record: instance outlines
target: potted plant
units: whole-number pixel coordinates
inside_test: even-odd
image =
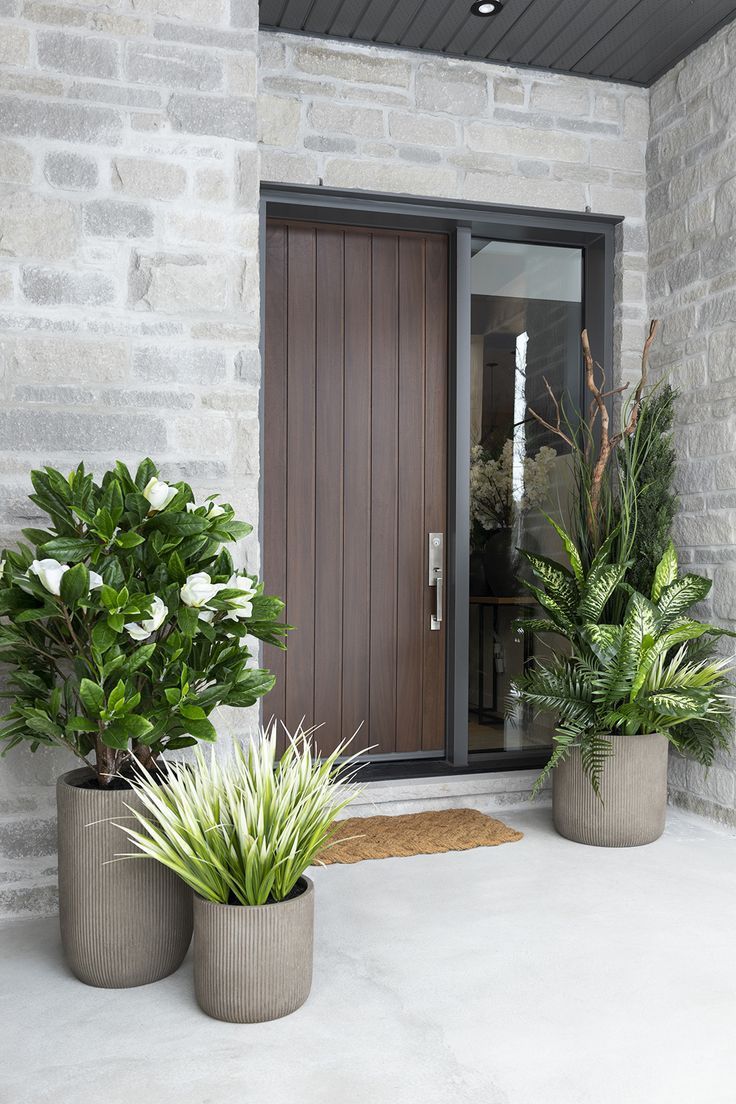
[[[66,478],[51,467],[32,473],[33,503],[49,516],[48,528],[23,530],[29,544],[3,554],[0,565],[0,662],[7,664],[10,707],[0,726],[6,750],[21,744],[67,748],[84,766],[61,777],[57,787],[61,935],[68,963],[78,978],[88,984],[112,987],[139,985],[164,976],[178,967],[191,940],[191,897],[176,878],[157,863],[106,866],[119,836],[110,819],[124,815],[134,768],[161,779],[161,754],[216,738],[210,715],[218,705],[250,706],[275,682],[269,671],[252,668],[246,641],[248,634],[282,647],[281,601],[265,596],[255,577],[236,571],[225,545],[247,534],[251,527],[235,519],[232,507],[212,497],[198,506],[187,483],[164,483],[151,459],[145,459],[134,475],[120,462],[98,482],[81,465]]]
[[[260,1022],[285,1016],[304,1004],[312,985],[314,885],[304,873],[331,839],[336,816],[358,792],[352,783],[351,757],[339,764],[347,746],[343,744],[322,760],[312,748],[311,731],[297,733],[276,765],[277,733],[275,723],[248,745],[235,744],[231,757],[224,764],[197,751],[193,764],[167,764],[167,785],[159,786],[139,770],[133,787],[138,802],[130,807],[139,829],[119,825],[139,851],[126,859],[154,859],[194,891],[194,977],[196,998],[203,1011],[215,1018],[232,1022]]]
[[[601,621],[610,599],[622,584],[630,563],[611,563],[610,550],[618,534],[609,535],[586,572],[578,550],[568,534],[549,519],[563,542],[569,567],[529,552],[524,554],[541,586],[527,584],[546,616],[519,622],[526,630],[557,635],[568,645],[546,659],[540,659],[514,683],[513,694],[538,712],[552,711],[558,719],[552,756],[537,782],[536,789],[553,770],[553,816],[559,834],[578,842],[603,846],[632,846],[654,842],[663,832],[666,814],[668,745],[692,753],[690,722],[697,720],[701,762],[710,763],[718,746],[724,746],[730,714],[728,660],[697,657],[692,645],[707,635],[723,635],[724,631],[688,617],[688,610],[708,594],[712,581],[693,574],[679,575],[674,546],[670,543],[656,569],[649,598],[628,586],[628,599],[621,624]]]

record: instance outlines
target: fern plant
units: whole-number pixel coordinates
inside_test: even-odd
[[[512,702],[522,700],[537,713],[552,711],[558,719],[552,756],[535,784],[535,793],[548,775],[575,747],[580,749],[582,767],[598,794],[605,761],[613,752],[612,734],[664,733],[676,748],[710,766],[717,747],[726,745],[729,713],[729,660],[693,656],[690,643],[708,636],[735,635],[687,616],[691,607],[708,595],[712,581],[693,574],[680,575],[674,545],[670,542],[656,568],[649,598],[624,582],[630,563],[611,563],[611,550],[617,539],[616,531],[610,534],[586,570],[574,541],[550,518],[563,544],[570,567],[531,552],[523,552],[539,584],[525,583],[547,615],[516,623],[526,631],[557,634],[568,642],[569,652],[537,663],[513,682]],[[622,588],[629,596],[620,624],[600,623],[610,596]],[[697,721],[697,739],[680,740],[678,729]]]

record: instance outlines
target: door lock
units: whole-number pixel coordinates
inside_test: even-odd
[[[435,609],[430,618],[430,629],[436,631],[441,628],[443,617],[444,562],[444,533],[433,532],[428,535],[428,586],[435,588]]]

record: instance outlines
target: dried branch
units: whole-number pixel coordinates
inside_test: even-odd
[[[560,405],[546,377],[542,377],[547,392],[555,408],[556,420],[556,425],[552,424],[545,419],[536,411],[530,407],[529,412],[539,424],[561,438],[572,449],[575,445],[569,435],[562,430],[561,423],[562,422]]]

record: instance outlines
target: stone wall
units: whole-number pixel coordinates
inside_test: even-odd
[[[678,487],[682,503],[674,535],[684,563],[715,580],[711,599],[704,613],[736,629],[736,267],[736,28],[731,24],[670,71],[651,89],[651,136],[648,153],[648,221],[650,237],[649,301],[651,313],[664,321],[651,363],[680,390],[676,442],[679,456]],[[679,804],[736,825],[736,755],[723,753],[709,772],[676,756],[670,765],[671,797]],[[724,654],[733,654],[733,640],[724,644]]]
[[[36,521],[27,501],[29,468],[47,463],[67,469],[81,459],[98,471],[117,457],[131,462],[150,452],[170,477],[186,476],[202,494],[221,490],[249,520],[257,520],[259,340],[258,208],[259,158],[256,142],[257,0],[0,0],[0,380],[0,545]],[[648,93],[625,86],[311,39],[261,34],[258,118],[263,180],[303,183],[625,216],[616,263],[616,351],[620,371],[635,371],[643,333],[646,257],[644,156],[648,129]],[[17,751],[0,763],[0,915],[50,912],[54,907],[53,779],[66,764],[62,757]],[[255,539],[244,551],[252,568],[259,564]]]
[[[645,197],[645,156],[648,131],[648,92],[643,89],[574,77],[304,37],[261,32],[259,51],[259,132],[262,180],[394,193],[624,216],[616,265],[616,366],[626,374],[636,372],[644,335],[646,262]]]
[[[259,335],[258,214],[259,171],[256,138],[257,0],[125,0],[42,3],[35,0],[0,0],[0,485],[0,546],[14,540],[22,526],[35,524],[34,509],[27,500],[30,468],[49,463],[66,471],[80,460],[99,471],[117,458],[134,463],[148,453],[158,460],[167,476],[188,478],[201,495],[221,490],[244,517],[257,523]],[[31,755],[23,747],[0,762],[0,915],[53,911],[55,870],[54,778],[68,762],[62,755]],[[251,567],[257,567],[257,545],[244,549]]]

